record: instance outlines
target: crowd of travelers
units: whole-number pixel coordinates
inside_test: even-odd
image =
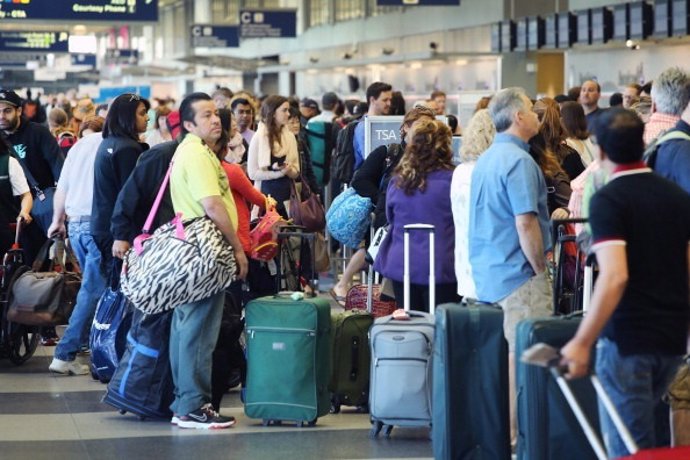
[[[403,227],[409,223],[429,223],[436,227],[435,263],[437,303],[473,300],[500,305],[504,313],[504,332],[509,348],[512,432],[515,437],[515,326],[522,319],[547,316],[553,312],[550,275],[551,219],[588,218],[589,224],[577,229],[589,233],[600,270],[589,309],[575,337],[561,351],[571,377],[584,376],[592,364],[637,441],[643,447],[655,446],[653,412],[688,350],[688,269],[690,224],[690,74],[676,67],[662,71],[650,85],[629,84],[611,98],[610,108],[600,106],[601,84],[591,79],[559,96],[533,99],[520,88],[507,88],[478,101],[473,117],[461,128],[455,116],[446,113],[446,95],[439,90],[407,110],[404,97],[384,81],[368,86],[365,101],[343,100],[330,91],[320,101],[272,95],[262,98],[220,87],[213,94],[191,93],[180,102],[158,99],[154,104],[136,94],[123,94],[101,107],[89,99],[52,98],[45,107],[8,89],[0,90],[0,166],[2,217],[6,224],[24,218],[23,243],[30,261],[47,236],[68,236],[84,275],[76,306],[49,369],[62,374],[88,374],[88,368],[75,359],[88,345],[89,329],[99,297],[121,270],[121,261],[139,233],[172,160],[170,183],[153,228],[181,212],[185,217],[208,216],[234,249],[239,274],[230,290],[241,304],[244,290],[256,287],[266,265],[248,257],[250,223],[257,213],[273,208],[287,220],[293,183],[303,183],[324,199],[348,186],[374,203],[373,228],[389,227],[372,267],[392,284],[392,298],[403,307]],[[187,428],[232,426],[234,418],[220,415],[211,403],[211,358],[220,327],[223,293],[175,308],[170,341],[175,394],[173,423]],[[428,311],[428,243],[426,237],[412,235],[411,308]],[[401,114],[400,142],[365,152],[365,117]],[[328,161],[312,158],[307,135],[319,123],[329,123],[334,155],[353,155],[347,171],[334,172]],[[342,305],[353,279],[367,264],[368,232],[329,294]],[[612,456],[627,453],[608,416],[602,413],[602,427]],[[53,201],[49,220],[42,219],[33,211],[46,200]],[[460,164],[453,163],[452,137],[461,133]],[[2,225],[0,251],[7,251],[14,236]],[[304,294],[314,294],[313,278],[303,281]],[[308,246],[301,256],[310,273]],[[591,349],[597,345],[596,363],[590,363]]]

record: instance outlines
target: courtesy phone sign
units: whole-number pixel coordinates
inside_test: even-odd
[[[158,21],[158,0],[0,0],[0,20],[50,20],[73,21],[107,21],[120,20],[150,22]]]

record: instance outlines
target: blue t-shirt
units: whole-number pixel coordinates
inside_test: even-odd
[[[469,253],[477,294],[480,301],[495,302],[508,296],[535,274],[520,246],[515,220],[517,214],[536,213],[538,217],[545,251],[550,250],[551,244],[548,220],[546,183],[542,171],[529,154],[529,145],[514,136],[499,132],[490,148],[478,159],[472,175],[470,198]]]
[[[353,141],[353,146],[355,155],[354,172],[360,167],[364,160],[365,135],[364,131],[365,125],[364,120],[366,116],[362,117],[356,126],[355,129]]]

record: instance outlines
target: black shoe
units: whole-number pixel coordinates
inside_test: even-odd
[[[208,429],[221,429],[228,428],[234,425],[236,422],[235,418],[231,416],[222,416],[213,409],[212,405],[209,403],[196,410],[184,416],[179,417],[177,425],[181,428]]]

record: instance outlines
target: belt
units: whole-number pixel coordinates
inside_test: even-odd
[[[69,216],[69,222],[72,223],[76,223],[89,222],[90,220],[90,216]]]

